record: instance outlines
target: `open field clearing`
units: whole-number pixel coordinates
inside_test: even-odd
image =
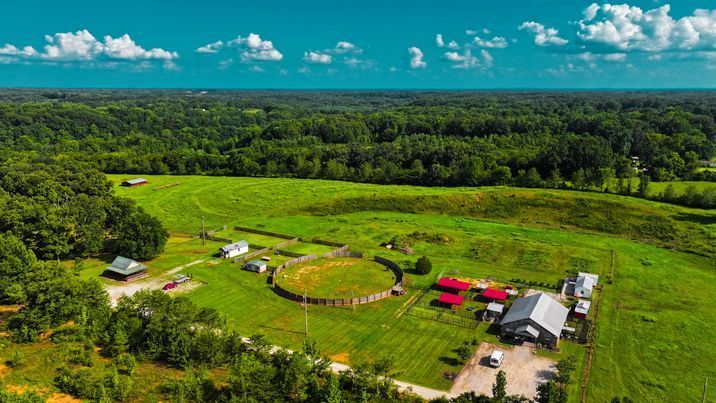
[[[588,401],[607,401],[616,396],[629,396],[638,401],[664,400],[692,401],[700,398],[704,377],[716,378],[712,364],[716,359],[710,336],[716,333],[712,318],[716,302],[707,292],[716,286],[715,248],[716,212],[685,208],[620,196],[562,191],[503,188],[430,188],[352,184],[339,182],[280,179],[148,176],[153,185],[181,181],[183,185],[154,192],[146,188],[116,188],[119,195],[131,197],[165,223],[170,230],[196,233],[203,214],[209,228],[237,225],[288,234],[348,243],[352,250],[384,256],[398,263],[425,255],[433,261],[433,271],[427,275],[407,274],[415,286],[431,285],[439,273],[458,277],[512,279],[555,284],[569,272],[586,271],[600,274],[604,285],[587,396]],[[475,330],[399,314],[416,292],[409,289],[408,294],[355,308],[309,307],[309,336],[334,360],[352,364],[395,353],[399,379],[448,391],[452,385],[441,373],[462,370],[452,350],[463,341],[474,336],[485,342],[498,342],[482,322]],[[242,334],[264,333],[276,344],[298,349],[305,337],[303,307],[275,295],[268,284],[268,277],[241,270],[237,265],[224,261],[210,265],[206,262],[190,268],[195,278],[208,283],[187,294],[196,302],[219,309]],[[562,341],[560,354],[548,354],[552,360],[574,355],[579,364],[580,382],[586,354],[585,347]],[[396,236],[407,238],[416,253],[408,255],[378,246]],[[184,255],[166,266],[167,270],[203,257],[183,251]],[[580,401],[579,383],[570,386],[570,401]],[[613,270],[611,260],[613,252],[617,259]],[[709,385],[709,394],[716,394],[716,388]],[[205,251],[211,254],[219,245]]]
[[[166,245],[164,254],[154,259],[143,263],[148,267],[148,276],[143,279],[148,280],[164,277],[166,273],[179,267],[198,260],[208,260],[214,258],[219,247],[223,246],[224,243],[207,240],[204,246],[201,239],[183,235],[172,235],[169,239]],[[116,256],[114,255],[103,255],[83,260],[81,264],[79,273],[80,277],[86,279],[93,278],[97,278],[105,284],[117,284],[117,282],[100,276],[106,267],[110,265]],[[68,267],[72,267],[73,262],[64,262]]]
[[[369,260],[350,258],[338,258],[334,259],[319,259],[291,266],[281,272],[276,281],[284,288],[298,294],[305,292],[311,297],[332,298],[347,298],[371,295],[389,289],[395,282],[394,275],[387,267]]]

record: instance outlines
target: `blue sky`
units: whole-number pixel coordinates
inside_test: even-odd
[[[425,1],[417,0],[311,1],[187,1],[125,0],[117,2],[5,0],[0,19],[0,87],[277,88],[415,88],[460,89],[547,88],[716,88],[716,5],[713,0],[638,1],[603,3],[575,0],[517,0]]]

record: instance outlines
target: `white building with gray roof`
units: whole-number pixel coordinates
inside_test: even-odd
[[[570,310],[542,292],[533,295],[517,299],[512,305],[500,323],[502,335],[519,340],[548,345],[556,346]]]
[[[249,250],[249,245],[247,241],[241,241],[224,246],[219,249],[219,255],[223,258],[231,258],[247,253]]]
[[[594,287],[598,284],[599,276],[595,274],[589,273],[580,272],[577,277],[575,282],[574,291],[574,296],[581,298],[591,298],[592,292]]]

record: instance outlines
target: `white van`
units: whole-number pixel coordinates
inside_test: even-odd
[[[504,353],[500,351],[496,350],[497,351],[494,351],[490,357],[490,364],[491,366],[496,368],[500,366],[504,358]]]

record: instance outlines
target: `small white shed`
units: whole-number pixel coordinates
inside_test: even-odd
[[[221,257],[226,259],[231,258],[247,253],[249,250],[249,245],[247,241],[241,241],[224,246],[219,249],[219,254]]]

